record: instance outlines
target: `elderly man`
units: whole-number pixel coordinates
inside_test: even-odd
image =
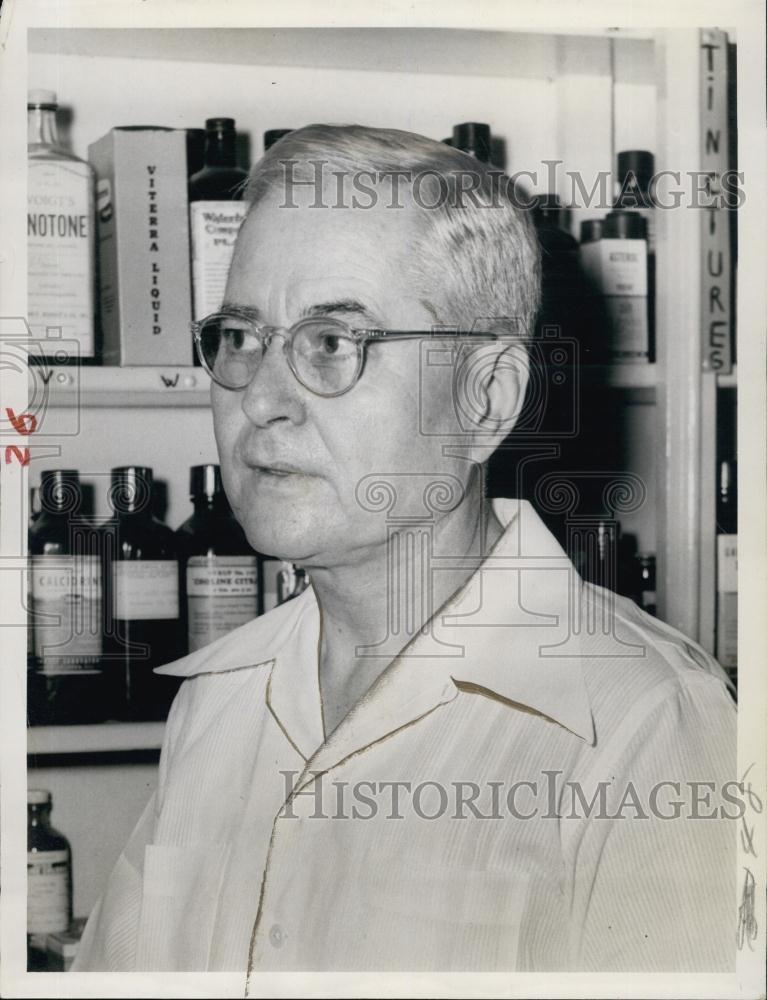
[[[524,331],[532,327],[539,297],[539,251],[529,222],[485,166],[439,143],[406,132],[312,125],[283,139],[255,167],[248,192],[252,204],[238,239],[222,312],[198,324],[200,355],[211,374],[215,431],[227,496],[253,547],[306,567],[312,585],[297,598],[160,672],[185,678],[168,720],[157,789],[119,860],[88,925],[75,968],[82,970],[331,970],[474,971],[525,970],[728,970],[733,960],[735,803],[721,791],[734,776],[734,713],[720,669],[700,648],[622,599],[582,582],[528,502],[485,498],[484,464],[515,424],[527,388]]]

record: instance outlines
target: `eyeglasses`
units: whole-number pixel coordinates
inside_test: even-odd
[[[283,338],[283,351],[293,374],[301,385],[319,396],[332,397],[347,393],[359,379],[364,367],[367,344],[430,337],[437,339],[462,337],[466,340],[485,339],[501,339],[501,335],[436,330],[428,331],[393,331],[378,329],[353,329],[341,320],[331,317],[307,317],[288,329],[257,324],[247,314],[232,310],[213,314],[191,325],[200,361],[211,377],[218,385],[230,390],[243,390],[250,384],[258,369],[266,349],[277,334]]]

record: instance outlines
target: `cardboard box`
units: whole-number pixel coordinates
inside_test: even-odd
[[[100,312],[103,337],[103,362],[109,365],[192,365],[190,257],[185,130],[143,127],[115,128],[89,147],[89,159],[96,172]]]

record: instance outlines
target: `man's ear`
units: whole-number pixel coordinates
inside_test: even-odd
[[[496,352],[490,365],[484,366],[483,406],[481,413],[477,413],[474,446],[477,460],[484,461],[490,456],[514,427],[523,409],[529,377],[529,358],[525,345],[518,341],[504,342]]]

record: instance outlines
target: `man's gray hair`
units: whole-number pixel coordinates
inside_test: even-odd
[[[244,195],[253,205],[280,186],[285,191],[287,170],[294,182],[314,182],[320,161],[328,176],[340,171],[348,177],[372,175],[382,180],[375,186],[379,191],[385,178],[405,174],[404,188],[419,189],[422,224],[414,243],[405,247],[409,272],[415,276],[424,300],[435,310],[435,322],[470,330],[479,320],[495,319],[494,327],[531,337],[540,301],[540,249],[529,211],[519,208],[506,185],[512,183],[501,172],[446,144],[409,132],[352,125],[338,126],[315,124],[295,130],[278,141],[253,167]],[[366,195],[357,195],[362,206]],[[374,187],[368,178],[366,188]]]

